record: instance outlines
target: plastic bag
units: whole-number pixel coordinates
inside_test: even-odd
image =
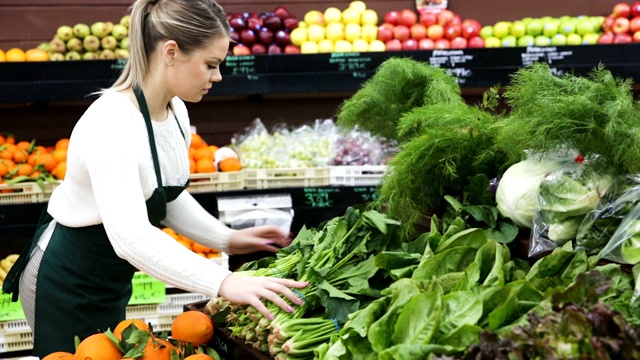
[[[362,130],[357,127],[351,129],[339,128],[337,136],[335,140],[335,156],[332,160],[331,165],[385,165],[392,156],[398,151],[395,142],[387,140],[381,137],[376,137],[369,132]]]
[[[589,166],[589,161],[578,155],[559,169],[548,174],[540,184],[538,196],[540,207],[533,215],[533,223],[529,248],[529,256],[534,257],[544,254],[556,248],[576,239],[579,227],[586,215],[597,207],[601,200],[608,192],[614,180],[612,176],[597,172]]]

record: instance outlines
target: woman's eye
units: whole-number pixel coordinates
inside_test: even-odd
[[[211,70],[217,69],[217,66],[213,65],[208,65],[208,68]]]

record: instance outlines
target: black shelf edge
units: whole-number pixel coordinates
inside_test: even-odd
[[[462,88],[479,88],[507,84],[515,71],[533,62],[546,62],[559,75],[569,71],[579,74],[584,74],[601,64],[618,76],[640,82],[640,67],[636,64],[640,54],[640,44],[612,44],[608,45],[594,45],[468,49],[400,51],[290,55],[268,55],[228,56],[221,68],[223,81],[215,85],[209,96],[232,96],[301,93],[355,92],[373,75],[380,64],[392,57],[407,57],[443,68],[456,77]],[[0,63],[0,104],[48,102],[81,101],[91,99],[91,93],[111,85],[124,67],[124,60],[85,60],[12,63]]]

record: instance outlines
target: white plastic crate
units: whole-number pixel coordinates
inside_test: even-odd
[[[293,168],[271,169],[247,169],[243,170],[245,174],[245,188],[250,189],[284,188],[293,187],[310,187],[327,186],[330,182],[330,171],[329,167],[317,167],[315,168]]]
[[[29,350],[33,348],[33,333],[30,331],[26,331],[24,332],[8,333],[4,333],[0,334],[0,353],[12,352],[16,351]]]
[[[62,182],[63,181],[59,180],[56,182],[45,182],[44,184],[44,188],[43,192],[44,200],[47,201],[49,200],[54,189],[58,187]]]
[[[220,252],[221,257],[216,257],[210,258],[210,260],[217,264],[226,269],[229,269],[229,256],[228,254],[224,252]]]
[[[178,314],[172,315],[158,315],[160,316],[146,315],[143,318],[137,317],[146,323],[151,325],[154,333],[156,332],[169,331],[171,330],[171,326],[174,320],[177,318]]]
[[[187,190],[191,193],[218,192],[243,189],[245,185],[244,182],[244,173],[241,171],[236,171],[234,172],[222,172],[194,174],[190,174],[190,184]]]
[[[21,320],[4,321],[0,323],[0,334],[14,333],[18,333],[27,331],[31,331],[30,327],[29,327],[26,319],[19,319]]]
[[[334,166],[330,167],[330,185],[335,186],[377,186],[382,178],[387,168],[387,165],[365,165],[363,166]]]
[[[126,316],[128,319],[139,318],[146,316],[173,315],[183,312],[183,305],[208,299],[206,295],[202,294],[186,293],[182,293],[180,294],[172,294],[166,295],[166,302],[161,304],[137,305],[128,306],[126,310]]]
[[[45,193],[43,189],[39,187],[36,182],[23,182],[11,185],[0,184],[0,205],[7,205],[31,203],[36,203],[45,202]]]

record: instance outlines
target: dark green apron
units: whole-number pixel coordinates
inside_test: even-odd
[[[38,274],[36,292],[34,340],[33,355],[41,358],[55,351],[75,352],[74,337],[85,338],[90,335],[113,328],[126,317],[126,307],[131,296],[132,288],[131,281],[136,270],[131,264],[117,256],[109,240],[102,224],[78,228],[72,228],[57,224],[42,259]],[[154,135],[147,105],[141,90],[133,89],[146,123],[158,186],[146,203],[147,211],[150,222],[155,226],[160,226],[160,222],[166,217],[166,203],[175,200],[187,186],[161,186],[162,182]],[[19,278],[36,243],[52,219],[45,209],[39,221],[36,234],[19,258],[21,262],[13,266],[4,284],[4,292],[13,294],[14,302],[18,297]]]

